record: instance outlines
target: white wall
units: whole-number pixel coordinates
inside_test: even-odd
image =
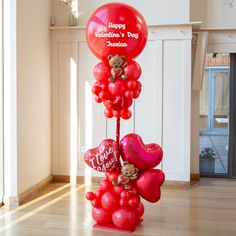
[[[190,0],[190,7],[191,11],[190,16],[191,21],[199,21],[199,20],[203,22],[201,27],[204,28],[228,28],[235,29],[236,27],[236,1],[234,0]]]
[[[148,24],[158,24],[179,23],[184,23],[189,22],[189,0],[147,0],[143,1],[131,0],[119,0],[119,2],[126,3],[134,7],[141,12],[144,16]],[[95,9],[100,6],[106,3],[113,2],[117,2],[117,0],[78,0],[78,7],[81,14],[79,18],[79,25],[85,25],[88,18]],[[56,19],[57,25],[68,25],[68,8],[58,5],[59,0],[52,0],[52,15],[54,15]]]
[[[50,31],[48,31],[50,15],[50,1],[46,0],[40,0],[36,1],[28,0],[18,0],[17,3],[17,117],[18,162],[18,194],[23,192],[51,174],[51,105],[50,54]]]

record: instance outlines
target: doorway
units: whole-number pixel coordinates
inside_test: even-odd
[[[229,104],[230,64],[230,55],[225,53],[219,54],[207,54],[205,62],[204,72],[202,88],[200,92],[200,133],[199,140],[200,145],[199,150],[200,172],[201,176],[227,176],[229,173],[229,123]]]

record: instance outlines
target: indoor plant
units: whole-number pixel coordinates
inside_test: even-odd
[[[215,165],[215,153],[213,148],[206,147],[201,151],[199,155],[200,165],[200,172],[202,173],[211,172],[209,173],[214,173]]]

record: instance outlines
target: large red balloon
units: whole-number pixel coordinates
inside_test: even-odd
[[[116,141],[115,141],[111,139],[105,139],[98,147],[88,150],[84,155],[84,159],[85,163],[89,165],[92,168],[96,170],[101,172],[105,172],[110,171],[117,168],[120,164],[119,157],[119,149]]]
[[[136,188],[141,197],[150,202],[156,202],[160,199],[161,195],[161,191],[160,188],[163,183],[165,179],[165,175],[164,175],[163,171],[162,171],[158,169],[149,169],[140,173],[138,178],[136,181]]]
[[[110,191],[111,192],[105,192],[102,197],[101,199],[102,207],[107,210],[112,211],[116,210],[119,206],[119,200],[116,194],[115,193]]]
[[[96,57],[102,60],[107,60],[108,55],[123,55],[130,59],[137,57],[142,51],[145,46],[147,39],[148,32],[146,23],[143,17],[137,10],[130,6],[126,4],[120,3],[110,3],[102,6],[97,9],[91,16],[88,21],[86,33],[87,41],[89,47]]]
[[[106,224],[111,222],[112,220],[112,218],[111,213],[102,208],[99,208],[93,207],[92,212],[93,219],[97,222],[101,224]]]
[[[128,208],[121,208],[117,210],[112,214],[112,220],[115,226],[116,226],[122,229],[130,229],[134,227],[135,219],[135,215],[134,211]]]
[[[126,161],[131,164],[135,164],[133,165],[140,170],[144,170],[155,167],[157,165],[161,162],[163,154],[162,148],[157,144],[144,144],[140,136],[136,134],[132,133],[123,137],[120,143],[120,150],[123,160]]]

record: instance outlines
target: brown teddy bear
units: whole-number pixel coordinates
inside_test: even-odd
[[[116,186],[121,184],[124,185],[125,189],[128,190],[130,189],[130,185],[128,185],[129,181],[132,180],[137,179],[138,169],[134,167],[134,165],[127,162],[123,162],[123,165],[121,170],[121,174],[118,176],[117,181],[115,181],[111,182]]]
[[[115,56],[109,55],[108,58],[109,64],[112,68],[111,69],[111,75],[112,75],[109,79],[109,81],[113,82],[117,79],[116,78],[120,76],[123,80],[125,80],[129,77],[128,76],[124,74],[123,68],[127,65],[127,63],[125,59],[125,56],[119,56],[117,53]]]

